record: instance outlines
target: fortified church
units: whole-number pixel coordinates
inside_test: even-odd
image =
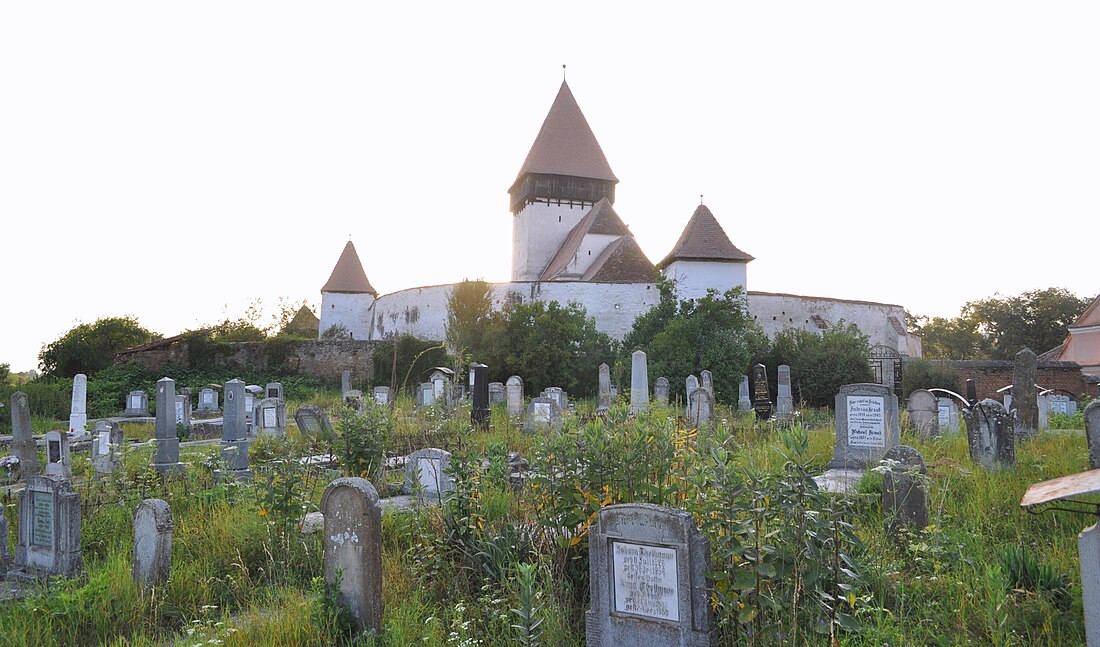
[[[771,337],[786,327],[820,331],[842,319],[854,324],[876,344],[910,357],[920,357],[920,340],[904,329],[904,308],[898,305],[748,291],[747,266],[754,258],[734,245],[717,219],[705,205],[698,206],[669,252],[655,266],[646,256],[614,207],[617,178],[567,84],[563,82],[540,130],[509,191],[513,225],[511,282],[492,284],[494,307],[533,300],[575,302],[584,307],[601,331],[620,339],[630,330],[636,317],[654,307],[660,299],[654,276],[658,270],[674,283],[680,299],[700,298],[711,288],[721,293],[739,285],[747,291],[750,314]],[[371,340],[394,334],[410,334],[422,339],[444,339],[448,297],[453,285],[418,287],[380,296],[371,285],[353,245],[349,240],[322,291],[319,333],[341,325],[356,339]]]

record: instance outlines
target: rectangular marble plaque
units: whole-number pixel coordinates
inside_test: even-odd
[[[847,416],[848,446],[861,447],[885,448],[885,413],[884,398],[880,396],[847,396]]]
[[[1061,400],[1053,400],[1050,405],[1050,411],[1055,414],[1066,415],[1068,411],[1068,402]]]
[[[277,424],[276,419],[276,411],[274,407],[267,407],[263,409],[263,428],[276,428]]]
[[[98,436],[98,455],[109,455],[110,432],[100,432]]]
[[[32,516],[31,545],[36,547],[53,548],[54,544],[54,518],[53,495],[48,492],[32,492]]]
[[[676,548],[671,548],[616,541],[612,543],[612,564],[614,611],[658,620],[679,621],[679,598]]]
[[[436,492],[440,490],[440,476],[439,472],[440,464],[440,459],[423,458],[419,458],[417,462],[417,466],[419,477],[419,482],[425,491]]]
[[[212,404],[213,400],[213,393],[208,391],[202,393],[203,404]]]
[[[182,424],[184,421],[184,407],[182,401],[175,401],[175,419],[177,424]]]
[[[938,410],[938,421],[941,429],[947,428],[950,424],[950,405],[939,405]]]
[[[130,399],[130,409],[135,410],[141,410],[141,397],[137,395],[133,395]]]

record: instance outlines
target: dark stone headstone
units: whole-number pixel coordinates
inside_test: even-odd
[[[490,420],[491,412],[489,400],[489,381],[488,366],[480,363],[472,363],[469,368],[470,374],[470,385],[472,397],[471,421],[474,426],[480,429],[488,429]]]
[[[970,457],[976,463],[988,469],[1011,467],[1015,465],[1015,439],[1012,418],[1000,403],[986,398],[963,413],[967,431]]]
[[[752,378],[753,394],[752,405],[758,419],[766,420],[772,416],[772,405],[770,395],[770,391],[767,379],[766,369],[763,364],[757,364],[752,369]]]
[[[1035,386],[1037,369],[1037,358],[1035,353],[1028,348],[1024,348],[1015,355],[1012,392],[1013,404],[1016,411],[1016,434],[1023,436],[1031,436],[1037,432],[1038,426],[1037,393]]]
[[[905,528],[918,531],[928,525],[928,512],[927,491],[924,480],[927,474],[927,469],[922,455],[914,448],[904,445],[898,445],[887,451],[882,460],[887,464],[891,461],[898,463],[885,471],[882,497],[883,513],[891,529]]]

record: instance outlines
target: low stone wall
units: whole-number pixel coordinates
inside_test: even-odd
[[[961,383],[968,379],[975,380],[978,398],[993,398],[999,401],[1003,398],[996,393],[997,390],[1012,383],[1014,362],[1006,360],[928,360],[932,363],[952,369],[959,374]],[[1075,398],[1096,395],[1096,385],[1087,383],[1079,365],[1074,362],[1040,362],[1037,366],[1036,381],[1040,386],[1070,394]]]
[[[352,341],[244,342],[204,345],[193,350],[186,339],[177,339],[162,345],[123,352],[116,357],[115,364],[134,364],[153,369],[171,365],[189,367],[202,356],[202,363],[233,370],[247,369],[290,375],[299,375],[339,383],[343,370],[351,370],[355,376],[369,376],[373,374],[372,353],[380,341]]]

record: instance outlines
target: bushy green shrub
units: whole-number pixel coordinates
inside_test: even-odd
[[[914,390],[936,388],[942,388],[950,390],[956,393],[962,393],[962,381],[957,371],[950,368],[925,359],[914,359],[905,363],[903,367],[903,397],[907,398]]]
[[[396,337],[390,336],[377,345],[372,352],[372,361],[374,372],[372,383],[376,385],[386,385],[396,389],[414,390],[425,379],[429,368],[448,365],[446,349],[438,342],[422,340],[410,335],[405,334]]]
[[[45,346],[38,356],[45,376],[68,378],[80,373],[91,375],[113,364],[116,352],[154,340],[160,336],[141,326],[134,317],[104,317],[91,324],[78,324],[58,339]]]
[[[762,363],[767,367],[771,393],[776,393],[777,367],[786,363],[791,369],[792,393],[796,401],[804,402],[811,406],[831,406],[840,387],[847,384],[873,381],[874,376],[869,363],[870,350],[868,337],[859,332],[856,327],[841,320],[819,334],[807,330],[787,328],[779,332],[767,346],[767,350],[756,357],[754,363]]]

